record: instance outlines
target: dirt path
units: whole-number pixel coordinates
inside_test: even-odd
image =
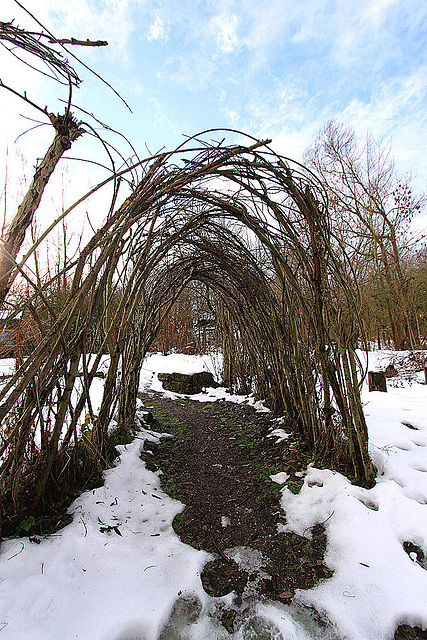
[[[204,589],[211,595],[220,596],[235,590],[240,598],[250,597],[254,595],[290,603],[296,588],[310,588],[320,579],[324,579],[332,575],[322,563],[326,540],[321,525],[312,528],[312,540],[292,534],[277,533],[277,525],[287,522],[279,503],[279,485],[271,481],[269,476],[282,470],[290,474],[289,486],[296,488],[301,481],[294,473],[306,466],[306,457],[298,452],[298,443],[288,441],[277,444],[274,438],[267,437],[272,425],[268,414],[256,414],[251,407],[224,402],[202,403],[186,400],[170,400],[159,394],[152,393],[142,395],[145,406],[151,410],[156,421],[155,430],[172,434],[174,438],[164,438],[144,454],[146,463],[162,470],[162,486],[167,493],[185,503],[186,509],[174,519],[174,527],[184,543],[216,553],[218,559],[206,565],[202,578]],[[245,570],[245,561],[251,565],[251,569]]]

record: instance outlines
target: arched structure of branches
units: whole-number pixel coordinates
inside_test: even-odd
[[[349,270],[334,253],[325,192],[321,183],[304,167],[274,153],[265,142],[256,141],[228,146],[210,141],[207,133],[189,140],[177,150],[154,157],[142,166],[143,177],[130,197],[111,214],[74,261],[66,266],[72,279],[67,300],[34,351],[0,393],[0,420],[8,420],[9,429],[0,446],[2,465],[0,470],[5,512],[13,514],[25,494],[28,509],[36,509],[64,465],[64,454],[77,461],[99,465],[108,455],[110,424],[115,420],[123,430],[133,427],[141,363],[169,310],[192,280],[200,281],[215,291],[221,304],[223,330],[238,339],[250,367],[257,392],[277,411],[287,413],[289,423],[301,434],[318,458],[335,465],[346,461],[358,483],[371,485],[375,474],[368,452],[367,430],[359,394],[359,381],[355,350],[360,336],[357,299],[347,280]],[[110,354],[103,399],[97,416],[92,413],[89,390],[104,353]],[[91,427],[90,442],[83,443],[79,426],[87,413]],[[92,354],[88,334],[97,336],[98,351]],[[33,308],[44,304],[39,291],[34,292]],[[34,445],[34,432],[42,432],[41,445]]]

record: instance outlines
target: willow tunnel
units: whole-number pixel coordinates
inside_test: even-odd
[[[360,375],[355,351],[363,339],[357,287],[343,247],[330,231],[327,198],[321,182],[303,166],[274,153],[266,143],[251,140],[249,146],[209,142],[201,134],[176,150],[145,161],[138,185],[128,199],[109,215],[75,260],[66,269],[70,284],[64,304],[52,320],[51,328],[0,394],[0,418],[11,421],[13,426],[0,448],[3,458],[1,473],[4,499],[10,506],[19,499],[31,466],[35,506],[42,498],[50,475],[56,472],[56,461],[66,447],[72,447],[77,460],[82,449],[77,428],[83,412],[89,412],[92,427],[90,447],[97,464],[107,454],[109,425],[114,416],[124,429],[133,424],[141,363],[170,309],[192,280],[205,284],[214,294],[219,307],[226,368],[233,365],[233,341],[239,340],[239,353],[249,361],[257,392],[275,412],[284,412],[312,449],[316,457],[332,465],[348,461],[358,482],[371,484],[375,473],[368,452],[368,436],[359,393]],[[110,354],[101,407],[97,415],[91,415],[90,388],[104,353]],[[30,444],[37,429],[42,431],[41,443],[29,464]],[[33,309],[46,303],[42,291],[36,291],[31,302]],[[52,422],[46,423],[46,406],[56,406]]]

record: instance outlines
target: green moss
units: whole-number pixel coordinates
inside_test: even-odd
[[[220,621],[223,626],[229,634],[232,634],[234,630],[234,624],[237,613],[236,611],[232,610],[225,610],[224,612],[223,610],[221,617],[220,616]]]
[[[283,465],[276,465],[266,466],[258,465],[254,464],[254,467],[258,466],[258,472],[261,478],[265,479],[264,480],[272,482],[270,476],[275,475],[283,471]]]
[[[161,487],[170,497],[179,501],[184,502],[186,497],[182,486],[178,483],[170,479],[169,480],[164,472],[161,477]]]
[[[178,417],[173,415],[162,409],[158,408],[156,411],[156,418],[157,422],[161,425],[162,430],[168,431],[169,430],[174,432],[181,439],[188,439],[191,435],[191,430],[189,429],[187,424]]]
[[[198,550],[204,549],[203,542],[203,537],[195,535],[194,531],[190,531],[185,527],[186,523],[186,517],[183,511],[175,517],[172,523],[172,526],[176,534],[180,537],[182,541]]]
[[[304,482],[303,478],[300,479],[292,478],[290,479],[289,479],[285,482],[285,486],[289,488],[289,489],[292,493],[297,494],[299,493]]]
[[[200,404],[200,411],[207,413],[217,414],[218,412],[218,408],[216,404],[217,403],[203,403],[205,404]]]

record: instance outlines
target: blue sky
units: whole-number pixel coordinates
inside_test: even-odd
[[[129,137],[142,155],[146,144],[153,153],[162,147],[171,148],[180,143],[183,135],[214,127],[235,127],[258,137],[272,137],[274,148],[286,155],[298,158],[330,117],[351,125],[362,138],[369,132],[381,139],[390,140],[399,169],[417,174],[417,184],[424,190],[427,186],[427,96],[427,3],[423,0],[257,0],[202,0],[33,0],[26,0],[27,6],[58,37],[105,39],[110,45],[103,49],[80,49],[75,52],[116,87],[133,109],[132,115],[117,98],[94,77],[80,69],[84,82],[73,98],[77,103]],[[0,52],[1,78],[10,73],[12,81],[54,111],[63,110],[56,98],[66,98],[66,90],[16,67]],[[9,143],[28,125],[15,114],[26,110],[2,92],[0,99],[11,126],[0,136]],[[19,26],[35,27],[13,0],[3,0],[2,20],[14,18]],[[19,139],[23,148],[43,148],[42,137],[51,135],[46,127]],[[98,160],[103,150],[93,147],[84,151]]]

